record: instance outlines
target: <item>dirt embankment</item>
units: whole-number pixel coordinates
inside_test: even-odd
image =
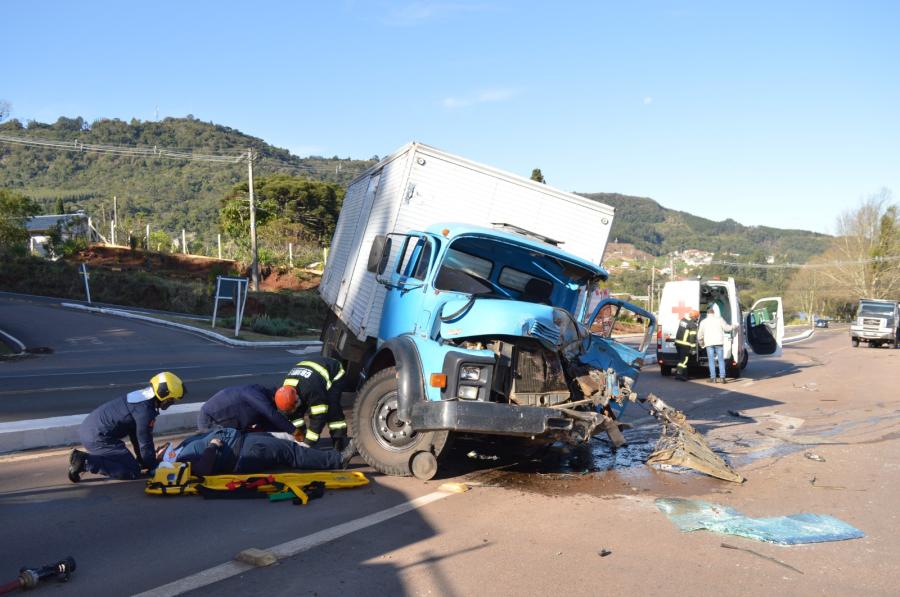
[[[223,275],[250,277],[250,267],[237,261],[177,253],[163,253],[105,245],[93,245],[71,257],[70,261],[87,264],[90,268],[101,268],[113,271],[143,271],[174,278],[214,281],[216,276]],[[290,290],[294,291],[307,290],[318,286],[320,278],[319,274],[298,269],[289,270],[262,266],[260,270],[260,291]]]

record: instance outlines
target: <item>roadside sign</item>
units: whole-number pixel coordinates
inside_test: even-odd
[[[245,277],[233,277],[217,276],[217,282],[212,321],[212,326],[214,329],[216,321],[219,301],[231,301],[235,306],[235,328],[234,335],[237,337],[239,333],[247,297],[248,281],[249,279]]]

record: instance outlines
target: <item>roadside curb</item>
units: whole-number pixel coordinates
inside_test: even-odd
[[[271,341],[261,341],[257,342],[242,340],[232,339],[210,330],[205,330],[185,324],[163,320],[156,318],[127,311],[123,309],[116,309],[101,307],[91,307],[74,303],[62,302],[60,307],[110,315],[131,319],[146,321],[152,323],[178,328],[189,332],[205,336],[230,346],[255,348],[260,347],[266,348],[279,347],[293,348],[302,347],[321,347],[322,342],[313,340]]]
[[[26,347],[24,343],[8,333],[0,329],[0,341],[6,344],[15,351],[14,353],[3,358],[13,358],[23,356],[25,353]]]
[[[73,415],[0,423],[0,455],[40,448],[50,448],[80,444],[78,432],[81,423],[89,415],[85,414]],[[154,426],[154,433],[168,433],[196,428],[197,414],[203,403],[189,403],[187,404],[177,404],[159,413]]]

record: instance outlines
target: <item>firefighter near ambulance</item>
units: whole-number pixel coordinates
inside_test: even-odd
[[[697,338],[699,311],[695,310],[689,310],[679,324],[675,339],[675,343],[678,354],[678,361],[675,378],[680,381],[687,381],[687,377],[689,368],[689,363],[692,357],[696,357],[697,351]]]

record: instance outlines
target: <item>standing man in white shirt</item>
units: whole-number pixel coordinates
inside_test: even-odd
[[[697,337],[700,348],[706,348],[710,376],[709,383],[726,383],[726,375],[724,355],[725,332],[732,332],[733,326],[727,323],[716,311],[714,307],[710,306],[707,311],[707,315],[700,323]],[[716,377],[716,359],[718,362],[720,377]]]

